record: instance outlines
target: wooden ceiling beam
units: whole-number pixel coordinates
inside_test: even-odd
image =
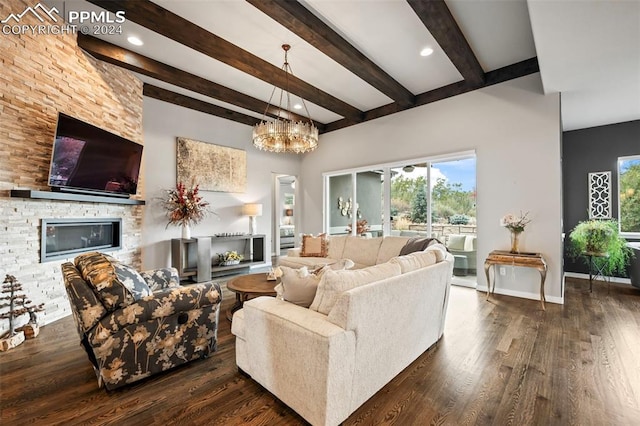
[[[194,92],[232,104],[260,114],[267,112],[267,116],[276,117],[280,111],[278,107],[270,105],[260,100],[208,80],[173,67],[134,52],[90,36],[78,34],[78,46],[96,58],[112,64]],[[287,119],[307,121],[309,119],[289,111]],[[323,129],[323,125],[319,123],[315,123],[318,128]]]
[[[461,74],[467,83],[480,87],[484,84],[484,72],[471,48],[447,6],[444,0],[406,0],[411,7]]]
[[[298,1],[286,0],[246,0],[252,5],[306,41],[372,86],[402,106],[412,106],[415,101],[415,96],[407,89],[398,82],[331,28]]]
[[[258,124],[261,120],[258,118],[212,104],[168,90],[147,83],[143,83],[143,95],[149,97],[180,106],[244,124],[251,126]]]
[[[426,92],[416,96],[416,104],[411,108],[402,107],[396,103],[385,105],[365,112],[364,121],[368,121],[419,106],[434,102],[496,84],[535,73],[539,71],[537,56],[487,73],[483,76],[484,84],[480,87],[465,81],[461,81]],[[327,123],[322,133],[326,133],[348,127],[357,123],[351,122],[346,119],[342,119],[329,123]]]
[[[288,87],[290,92],[306,100],[329,110],[344,117],[357,120],[361,118],[363,113],[358,109],[294,76],[287,77],[283,70],[193,23],[148,0],[127,1],[123,0],[90,0],[88,1],[110,12],[124,11],[127,19],[157,33],[224,63],[277,87],[284,88]]]

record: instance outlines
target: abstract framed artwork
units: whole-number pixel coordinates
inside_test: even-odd
[[[189,184],[198,184],[201,190],[205,191],[228,192],[241,193],[246,192],[247,171],[246,158],[246,151],[242,150],[189,139],[182,137],[177,137],[177,181]]]

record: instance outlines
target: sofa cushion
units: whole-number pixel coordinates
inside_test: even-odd
[[[437,263],[436,253],[432,250],[428,251],[424,251],[416,252],[406,255],[396,257],[390,260],[390,263],[394,263],[399,265],[402,274],[426,267]]]
[[[332,264],[337,262],[338,260],[327,257],[299,257],[283,256],[278,259],[278,266],[285,266],[293,268],[299,268],[305,266],[312,268],[317,265],[324,264]]]
[[[396,263],[388,262],[362,269],[354,270],[343,270],[337,271],[329,270],[324,273],[321,279],[314,299],[309,309],[328,315],[342,293],[351,289],[370,283],[402,274],[400,266]]]
[[[110,256],[97,252],[91,252],[77,256],[74,260],[76,266],[84,280],[92,287],[103,304],[108,311],[113,311],[127,306],[147,295],[152,293],[145,281],[135,270],[122,264]]]
[[[410,237],[390,236],[386,236],[383,240],[380,246],[375,263],[378,264],[384,263],[388,261],[392,258],[398,255],[404,246],[410,241]]]
[[[368,266],[375,265],[379,250],[383,240],[383,237],[373,238],[368,238],[349,236],[346,241],[344,251],[342,257],[352,259],[355,263],[357,268]]]
[[[328,257],[335,259],[339,259],[343,258],[344,248],[345,248],[345,244],[349,236],[347,235],[340,235],[336,236],[330,236],[328,239]]]
[[[302,247],[300,255],[303,257],[327,257],[327,241],[326,234],[323,233],[316,236],[310,235],[303,235],[302,240]]]
[[[456,250],[461,251],[465,250],[465,244],[467,236],[465,235],[461,235],[453,234],[448,236],[447,243],[447,248],[451,250]]]
[[[434,238],[422,237],[415,237],[410,239],[400,251],[399,254],[402,255],[406,255],[418,251],[423,251],[430,245],[436,243],[441,243],[438,239]]]

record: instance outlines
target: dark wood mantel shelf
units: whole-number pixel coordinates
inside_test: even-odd
[[[11,197],[16,198],[23,198],[49,200],[66,201],[91,202],[100,203],[120,204],[131,205],[144,205],[146,201],[137,199],[121,198],[97,195],[79,194],[62,192],[27,190],[22,190],[18,189],[10,191]]]

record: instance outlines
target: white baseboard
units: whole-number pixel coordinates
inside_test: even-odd
[[[589,280],[589,274],[570,272],[566,272],[564,273],[565,277],[576,278],[582,279]],[[611,282],[631,285],[631,282],[629,278],[611,277],[605,277]],[[596,281],[602,281],[602,278],[600,278]]]
[[[534,300],[540,301],[540,293],[531,293],[508,289],[496,288],[494,293],[504,295]],[[560,297],[545,295],[545,301],[558,304],[564,304],[564,297]],[[486,293],[487,289],[486,286],[478,286],[476,290]]]

